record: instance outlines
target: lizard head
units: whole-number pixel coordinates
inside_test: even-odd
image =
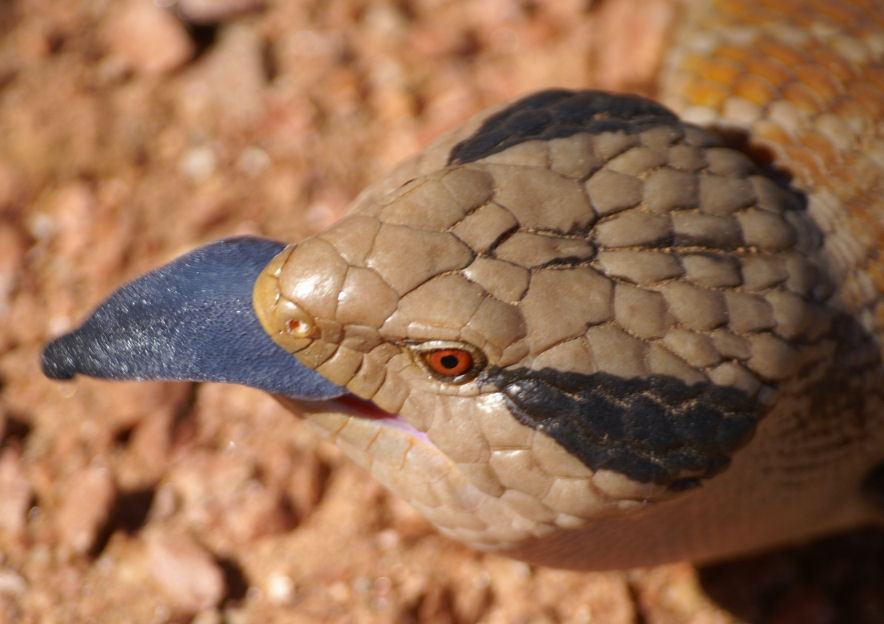
[[[637,515],[696,492],[727,470],[735,453],[749,443],[779,383],[801,364],[796,344],[814,343],[829,325],[812,301],[822,297],[807,253],[819,242],[803,226],[794,198],[759,173],[745,157],[719,146],[716,139],[645,99],[591,92],[552,91],[529,97],[475,123],[421,166],[365,193],[333,227],[291,246],[260,239],[234,239],[207,246],[124,287],[103,304],[82,328],[48,346],[43,369],[56,379],[82,373],[104,377],[186,379],[240,383],[266,390],[312,422],[391,490],[410,501],[443,532],[479,548],[516,551],[523,542],[578,529],[600,518]]]

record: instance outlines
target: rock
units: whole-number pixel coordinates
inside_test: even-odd
[[[0,621],[20,621],[21,604],[26,598],[28,593],[29,587],[27,580],[13,570],[5,568],[0,568]]]
[[[0,209],[6,209],[11,208],[21,192],[21,186],[20,178],[22,174],[20,170],[12,164],[0,158]]]
[[[10,569],[0,569],[0,594],[5,595],[9,595],[19,597],[24,595],[28,589],[28,582],[21,575]]]
[[[264,91],[266,84],[261,38],[251,29],[236,23],[220,29],[215,42],[203,57],[184,74],[178,99],[182,114],[193,120],[195,127],[204,127],[210,119],[216,119],[226,126],[252,123],[259,118],[264,109]]]
[[[149,75],[161,75],[179,67],[191,59],[194,53],[194,47],[182,23],[169,12],[148,1],[130,0],[111,13],[104,27],[105,41],[111,53],[124,59],[130,67],[139,73]]]
[[[0,530],[16,534],[24,529],[26,522],[26,514],[33,495],[31,488],[26,476],[22,470],[18,451],[7,447],[0,456]]]
[[[218,544],[220,538],[229,544],[242,544],[261,536],[285,532],[295,526],[295,519],[282,494],[276,487],[268,486],[254,477],[256,466],[248,458],[229,453],[193,455],[177,463],[164,482],[162,500],[169,500],[168,491],[174,492],[181,516],[192,526],[202,526],[213,538],[211,544]]]
[[[147,547],[150,574],[158,583],[177,606],[190,612],[199,612],[210,608],[218,604],[224,596],[226,590],[223,572],[211,554],[187,535],[162,532],[148,534]]]
[[[69,480],[62,504],[55,518],[55,524],[62,546],[77,555],[83,555],[92,548],[101,529],[107,522],[115,497],[116,489],[109,472],[104,466],[93,465],[76,472]]]
[[[264,0],[178,0],[178,9],[184,19],[197,23],[212,23],[226,21],[245,13],[262,9],[264,5]]]
[[[57,189],[50,195],[47,204],[47,213],[51,219],[51,232],[56,238],[56,248],[59,254],[70,257],[75,257],[95,248],[94,228],[98,213],[98,204],[95,195],[85,182],[72,182]]]
[[[0,314],[7,312],[11,307],[12,299],[20,281],[25,260],[26,246],[18,229],[11,227],[2,227],[0,231]],[[2,208],[2,198],[0,198],[0,208]],[[2,169],[0,169],[0,176],[2,176]]]

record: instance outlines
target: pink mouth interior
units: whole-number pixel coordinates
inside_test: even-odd
[[[429,443],[429,441],[425,433],[418,430],[407,421],[398,415],[383,410],[373,403],[351,394],[347,394],[327,402],[339,408],[343,411],[358,417],[380,420],[383,424],[403,431],[415,438]]]
[[[400,416],[382,410],[373,403],[350,394],[346,394],[338,398],[334,399],[334,402],[344,405],[352,410],[358,412],[360,416],[376,419],[396,419]]]

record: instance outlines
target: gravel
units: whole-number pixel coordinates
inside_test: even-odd
[[[37,360],[43,342],[77,324],[114,286],[197,245],[224,236],[250,233],[295,241],[334,222],[361,188],[439,134],[485,106],[543,87],[592,85],[648,93],[677,0],[534,3],[510,0],[434,2],[234,0],[161,2],[142,0],[5,0],[0,9],[0,391],[0,622],[623,622],[727,622],[882,621],[882,534],[863,533],[813,547],[705,569],[682,564],[625,573],[579,573],[544,569],[469,551],[435,533],[407,504],[392,497],[269,397],[248,389],[207,384],[115,383],[86,379],[61,384],[42,377]]]

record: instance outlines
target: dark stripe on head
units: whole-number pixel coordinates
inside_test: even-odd
[[[690,488],[721,471],[729,464],[731,454],[750,439],[761,414],[755,400],[739,390],[706,383],[690,385],[668,376],[627,379],[604,373],[586,375],[546,369],[538,371],[523,369],[508,370],[493,369],[484,375],[483,381],[493,384],[503,393],[510,410],[518,421],[550,436],[592,470],[607,469],[620,473],[637,482],[664,485],[674,490]]]
[[[673,113],[653,101],[637,96],[615,94],[599,91],[548,90],[523,98],[486,120],[473,135],[457,144],[450,153],[448,165],[473,162],[527,141],[564,138],[583,132],[595,134],[612,131],[636,133],[661,125],[675,125],[679,121]]]

